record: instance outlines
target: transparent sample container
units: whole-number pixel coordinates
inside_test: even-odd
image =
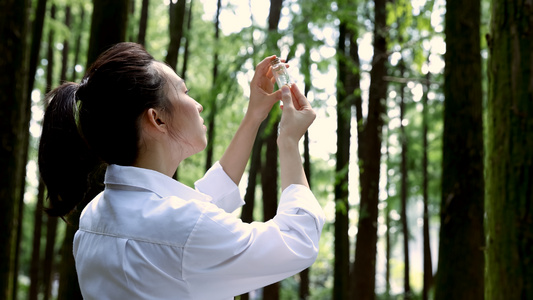
[[[283,85],[287,85],[290,87],[292,83],[286,67],[285,63],[281,62],[279,58],[276,57],[276,58],[271,61],[272,72],[276,80],[279,90]]]

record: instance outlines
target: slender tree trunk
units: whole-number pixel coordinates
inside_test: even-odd
[[[43,264],[43,277],[44,293],[43,291],[44,298],[42,299],[46,300],[50,299],[52,295],[52,286],[53,280],[52,271],[54,266],[55,258],[55,247],[56,236],[58,221],[58,217],[45,216],[47,217],[46,228],[47,228],[46,239],[45,254]]]
[[[20,154],[24,152],[24,136],[28,134],[28,123],[25,117],[27,108],[27,91],[28,75],[26,54],[27,50],[27,21],[29,2],[25,0],[17,1],[0,1],[0,53],[0,97],[0,126],[0,191],[0,225],[2,229],[0,236],[0,299],[11,299],[14,285],[10,282],[13,278],[14,267],[15,235],[14,226],[21,221],[16,219],[15,213],[18,209],[21,191],[24,187],[20,181],[25,171],[24,157]]]
[[[404,265],[404,299],[411,299],[410,281],[409,278],[410,271],[409,248],[409,233],[407,213],[408,186],[407,155],[407,136],[405,132],[405,127],[403,123],[405,115],[405,87],[402,82],[400,85],[400,130],[401,134],[400,138],[401,142],[401,161],[400,165],[401,173],[401,189],[400,193],[401,203],[401,210],[400,215],[402,227],[403,239]],[[400,77],[403,78],[405,70],[403,58],[399,62]]]
[[[46,9],[46,0],[41,0],[37,2],[35,14],[35,18],[32,23],[31,37],[29,61],[28,69],[29,67],[28,77],[27,90],[26,94],[27,100],[26,108],[23,122],[29,123],[31,119],[31,93],[33,89],[34,81],[42,36],[42,31]],[[14,269],[12,282],[13,284],[12,291],[13,300],[17,299],[18,290],[17,285],[19,271],[20,251],[19,252],[22,236],[22,230],[25,204],[24,203],[25,186],[26,182],[26,175],[23,171],[20,178],[21,186],[18,207],[16,227],[17,227],[14,257]],[[28,159],[29,137],[29,133],[23,135],[23,160],[22,164],[25,166]]]
[[[350,246],[348,233],[349,225],[348,210],[349,212],[348,193],[348,179],[350,138],[351,104],[347,95],[347,89],[349,84],[347,80],[346,28],[346,21],[342,20],[339,27],[338,54],[337,97],[337,144],[334,193],[335,197],[335,225],[334,274],[333,299],[347,299],[349,291],[349,268],[350,266],[349,253]]]
[[[193,7],[193,0],[190,0],[189,5],[187,21],[186,34],[186,38],[185,42],[183,58],[181,76],[183,80],[186,80],[186,73],[188,64],[189,48],[189,44],[191,37],[192,39],[191,30],[192,17]]]
[[[169,24],[170,40],[166,57],[166,61],[170,67],[174,70],[176,70],[178,60],[178,56],[182,38],[183,34],[183,21],[185,14],[185,0],[178,0],[177,4],[170,2],[169,7],[169,17],[170,21]]]
[[[41,248],[42,222],[42,217],[45,188],[44,184],[41,179],[39,182],[37,202],[35,206],[34,217],[34,228],[33,232],[32,253],[30,269],[30,286],[28,300],[37,300],[39,292],[41,275],[40,270],[41,259],[40,252]]]
[[[277,174],[278,166],[278,151],[276,139],[277,135],[279,122],[275,122],[270,124],[269,132],[265,141],[266,150],[265,155],[265,161],[262,170],[261,178],[263,197],[263,219],[265,222],[271,219],[276,215],[278,195],[278,178]],[[263,288],[263,298],[266,299],[278,300],[280,296],[279,294],[280,284],[281,283],[277,282]],[[279,119],[279,117],[275,111],[270,114],[270,118]]]
[[[79,5],[80,9],[79,22],[79,24],[76,30],[77,30],[77,35],[74,53],[74,58],[72,71],[70,79],[71,81],[75,82],[77,77],[76,66],[78,65],[81,45],[81,41],[83,29],[83,25],[85,20],[85,10],[83,9],[83,5]]]
[[[87,69],[96,59],[102,52],[115,44],[126,40],[129,8],[130,0],[93,0],[93,9],[91,25],[91,32],[89,42],[89,48],[87,58]]]
[[[379,186],[381,151],[381,138],[383,122],[383,116],[386,110],[384,103],[387,93],[387,82],[383,79],[386,74],[387,46],[385,37],[387,33],[386,26],[386,0],[375,0],[374,40],[374,53],[370,75],[371,79],[369,94],[369,104],[367,120],[362,133],[361,143],[357,144],[360,148],[360,164],[363,168],[363,172],[360,178],[361,186],[360,214],[356,244],[354,267],[354,292],[353,299],[375,299],[375,285],[377,241],[377,224],[379,193]]]
[[[68,38],[63,40],[62,60],[60,78],[60,82],[62,82],[66,81],[66,75],[68,68],[68,58],[70,50],[70,43]],[[67,5],[65,8],[65,21],[64,23],[66,27],[70,29],[71,27],[71,7]]]
[[[512,1],[494,0],[492,7],[491,32],[488,40],[490,55],[488,68],[489,82],[488,116],[487,120],[488,138],[487,148],[486,221],[487,233],[485,299],[533,299],[533,134],[533,43],[533,11],[531,1],[522,0]]]
[[[385,137],[384,137],[386,153],[385,152],[386,160],[387,171],[385,175],[386,177],[386,205],[384,213],[385,215],[385,224],[386,228],[385,237],[385,255],[386,259],[385,274],[385,295],[386,299],[391,299],[391,269],[390,265],[391,257],[391,239],[390,226],[391,228],[390,213],[391,201],[389,197],[390,179],[388,173],[390,163],[389,140],[389,130],[387,126],[384,130],[385,132]]]
[[[207,136],[208,142],[206,152],[206,160],[205,169],[208,170],[212,166],[213,162],[213,146],[215,138],[215,117],[217,110],[218,80],[218,67],[219,63],[217,46],[215,48],[213,63],[211,95],[210,94],[209,113],[207,122],[208,124],[208,129]],[[221,0],[217,0],[217,10],[215,20],[215,44],[219,44],[219,37],[220,33],[219,22],[221,6]]]
[[[483,222],[484,200],[482,105],[480,38],[480,0],[467,1],[447,0],[445,27],[446,40],[445,67],[444,74],[445,80],[444,89],[445,97],[443,142],[441,220],[439,243],[438,275],[436,279],[435,299],[467,299],[472,300],[484,298],[484,264],[483,253],[484,243]]]
[[[145,45],[146,32],[147,28],[148,18],[149,0],[142,0],[141,16],[139,26],[139,30],[138,35],[137,42],[142,45]]]
[[[429,291],[431,287],[433,279],[433,270],[430,244],[429,223],[429,216],[428,205],[429,201],[428,188],[428,123],[428,94],[430,90],[430,75],[429,71],[426,75],[426,91],[422,99],[423,109],[423,151],[423,159],[422,163],[423,173],[423,182],[422,186],[423,192],[423,199],[424,213],[423,218],[424,222],[423,229],[423,251],[424,255],[423,268],[424,272],[423,283],[423,292],[422,294],[423,300],[429,300]]]
[[[263,214],[264,222],[274,217],[277,211],[278,191],[278,157],[277,136],[280,117],[280,111],[279,107],[275,105],[270,113],[268,118],[269,122],[268,126],[265,131],[266,135],[264,139],[264,144],[266,148],[265,157],[265,162],[262,169],[261,177],[263,197]],[[271,0],[268,21],[268,42],[274,44],[269,44],[269,49],[275,50],[275,43],[277,37],[279,22],[281,15],[281,9],[283,4],[283,0]],[[278,300],[280,296],[280,283],[278,282],[263,288],[263,299]]]

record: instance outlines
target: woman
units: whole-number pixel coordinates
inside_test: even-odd
[[[51,205],[47,213],[57,216],[68,215],[87,195],[89,183],[101,166],[105,166],[105,189],[86,205],[80,217],[80,225],[74,239],[74,254],[81,291],[85,299],[226,299],[272,283],[292,275],[310,266],[316,260],[319,239],[324,220],[323,212],[309,188],[301,163],[298,142],[315,117],[312,107],[295,85],[272,93],[274,87],[270,63],[276,56],[268,57],[258,64],[251,85],[251,93],[248,110],[233,139],[222,157],[192,189],[171,178],[181,161],[207,147],[205,129],[201,118],[202,106],[189,96],[185,83],[166,65],[157,61],[140,46],[132,43],[121,43],[104,52],[90,68],[80,84],[66,83],[52,91],[47,97],[50,102],[45,115],[39,154],[41,176],[47,185]],[[269,222],[246,224],[230,213],[243,204],[237,187],[245,168],[259,126],[275,103],[281,99],[284,103],[278,139],[282,192],[277,215]]]

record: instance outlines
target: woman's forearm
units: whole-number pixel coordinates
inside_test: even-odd
[[[280,173],[282,190],[283,190],[292,184],[298,184],[303,185],[309,187],[307,179],[304,171],[297,141],[280,138],[279,137],[278,142],[280,165]]]

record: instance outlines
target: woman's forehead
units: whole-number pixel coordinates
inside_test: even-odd
[[[170,85],[175,87],[179,89],[186,89],[185,85],[185,81],[181,78],[167,65],[163,63],[159,62],[157,62],[157,67],[162,71],[164,75],[167,79]]]

